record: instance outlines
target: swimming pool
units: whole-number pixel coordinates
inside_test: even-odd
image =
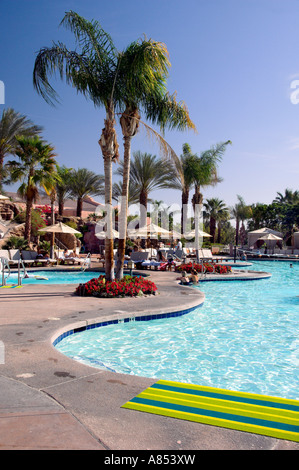
[[[251,269],[272,272],[272,278],[247,282],[243,281],[224,282],[218,281],[201,283],[199,288],[207,295],[203,306],[184,316],[151,321],[122,323],[86,331],[68,336],[56,345],[59,351],[74,359],[89,365],[122,373],[184,382],[295,399],[299,398],[298,368],[299,364],[299,289],[298,285],[299,271],[299,264],[294,262],[292,269],[289,262],[257,261]]]
[[[82,271],[80,269],[66,270],[27,270],[29,277],[22,279],[22,285],[33,284],[75,284],[77,285],[88,281],[94,277],[98,277],[101,273],[100,272]],[[8,284],[18,283],[18,276],[16,272],[12,272],[7,281],[7,285]]]

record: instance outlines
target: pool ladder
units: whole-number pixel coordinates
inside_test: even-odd
[[[2,285],[2,287],[7,285],[7,281],[11,275],[11,271],[8,259],[3,257],[1,257],[0,270],[2,281],[1,287]],[[22,280],[26,275],[26,270],[22,259],[18,259],[18,286],[22,285]],[[23,270],[23,274],[22,276],[22,271],[20,270]]]
[[[84,261],[84,262],[81,267],[81,271],[85,271],[90,265],[91,261],[91,253],[89,252]]]
[[[6,286],[7,279],[10,277],[11,272],[8,260],[6,258],[2,257],[1,258],[1,266],[0,270],[1,274],[2,282],[1,286]]]

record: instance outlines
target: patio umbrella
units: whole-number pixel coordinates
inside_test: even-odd
[[[194,238],[195,236],[195,230],[193,230],[189,232],[185,234],[184,233],[185,238]],[[211,237],[211,235],[199,229],[198,231],[198,235],[204,237]]]
[[[98,239],[102,239],[106,238],[107,234],[107,232],[105,231],[100,231],[102,232],[95,233],[95,235]],[[119,238],[119,232],[113,229],[112,230],[112,234],[113,238]]]
[[[282,240],[282,238],[270,233],[267,234],[259,238],[258,240],[274,240],[279,241],[277,240]]]
[[[190,239],[195,237],[195,245],[196,257],[198,263],[199,261],[199,250],[200,246],[199,239],[201,237],[211,237],[211,235],[199,229],[198,228],[197,233],[195,229],[185,234],[185,238],[190,238]]]
[[[152,223],[147,224],[147,225],[137,229],[128,230],[128,236],[131,238],[145,238],[149,236],[151,238],[157,238],[159,234],[162,238],[172,238],[173,236],[173,231],[168,230],[158,226]]]
[[[0,201],[4,200],[8,200],[9,198],[6,196],[0,194]]]
[[[263,236],[257,239],[260,240],[264,240],[268,247],[268,243],[267,243],[269,240],[269,249],[271,245],[271,242],[275,242],[273,243],[272,244],[274,250],[274,247],[277,241],[282,240],[282,238],[271,233],[268,233]]]
[[[281,236],[283,235],[279,232],[269,228],[265,227],[262,227],[264,228],[254,230],[248,232],[248,245],[249,247],[254,246],[254,245],[259,238],[260,237],[261,237],[268,234],[272,234],[277,236]]]
[[[61,222],[58,223],[38,230],[39,232],[43,232],[58,233],[79,234],[82,233],[78,231],[69,226],[64,224]],[[51,251],[50,255],[52,259],[53,257],[53,251],[54,247],[53,238],[51,241]]]
[[[67,225],[60,222],[58,223],[41,229],[37,230],[41,232],[61,233],[79,234],[82,233],[78,231]]]

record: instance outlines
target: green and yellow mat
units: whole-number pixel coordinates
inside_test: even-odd
[[[159,380],[121,407],[145,412],[227,428],[299,442],[299,401],[269,396],[247,393],[170,381]]]

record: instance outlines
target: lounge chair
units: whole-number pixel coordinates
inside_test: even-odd
[[[8,260],[10,260],[10,258],[9,251],[7,250],[2,249],[1,251],[0,249],[0,258],[4,258]]]
[[[213,255],[211,250],[209,249],[202,249],[200,250],[199,251],[199,258],[203,260],[204,261],[217,261],[215,262],[226,260],[230,258],[223,256],[215,256]]]
[[[17,265],[19,260],[22,260],[21,253],[19,249],[10,249],[9,252],[10,260],[10,264],[15,265]]]
[[[38,253],[36,251],[28,250],[22,250],[21,255],[23,262],[28,263],[32,263],[36,266],[38,263],[45,264],[52,264],[58,262],[54,259],[46,258],[42,258],[38,257]]]
[[[66,257],[63,251],[57,258],[57,260],[62,262],[62,264],[72,264],[74,265],[77,261],[78,265],[82,265],[86,263],[90,264],[90,257],[87,256],[85,257],[69,256],[69,254],[68,253]],[[72,251],[68,252],[71,253],[72,253]]]
[[[58,263],[59,261],[62,264],[75,264],[75,257],[65,256],[64,251],[57,256]]]
[[[130,258],[135,264],[144,262],[149,259],[150,252],[132,252],[131,254],[131,258]]]

